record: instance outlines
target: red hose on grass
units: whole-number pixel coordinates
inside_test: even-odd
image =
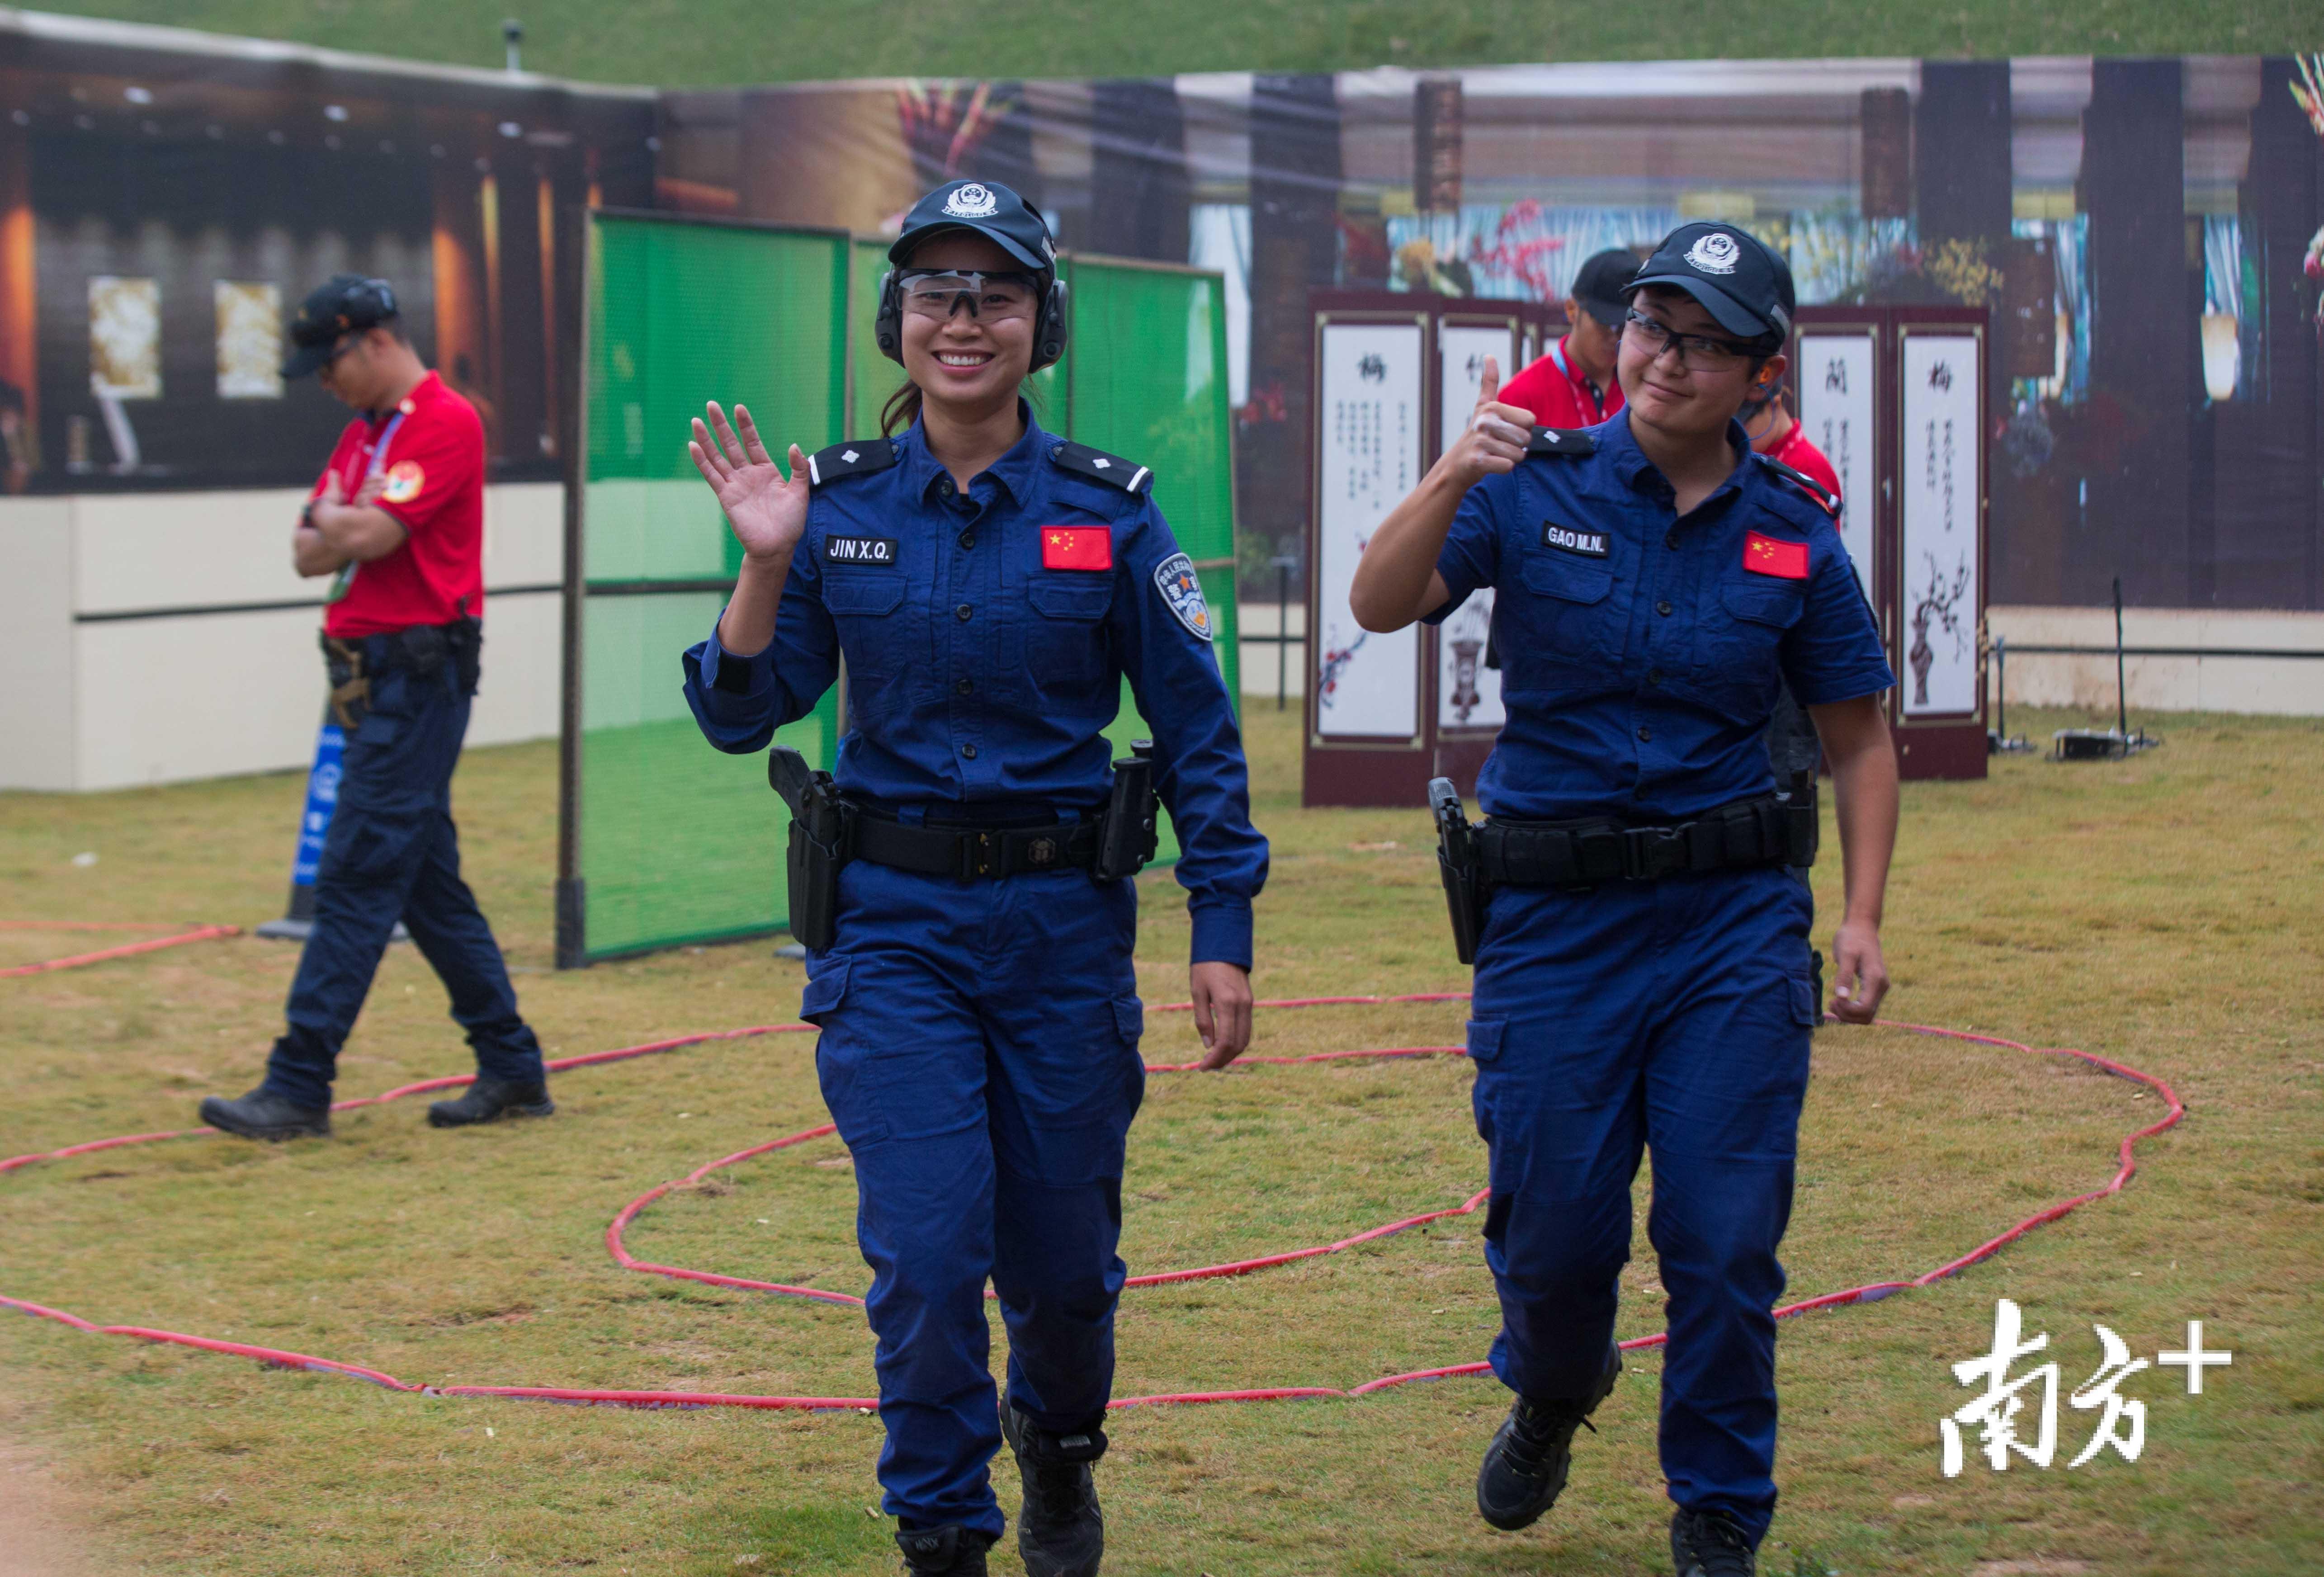
[[[0,979],[23,976],[78,967],[164,949],[199,941],[229,937],[241,934],[238,926],[205,925],[171,936],[142,941],[86,954],[47,960],[29,964],[0,968]],[[165,929],[168,926],[145,923],[22,921],[0,921],[0,930],[135,930]]]
[[[0,1305],[81,1331],[252,1358],[270,1366],[344,1375],[397,1391],[648,1408],[733,1407],[802,1410],[873,1410],[877,1398],[597,1389],[552,1387],[426,1386],[342,1360],[139,1326],[103,1325],[26,1300],[0,1296]],[[2070,1048],[2035,1048],[2006,1038],[1928,1026],[1893,1023],[1886,1028],[2036,1055],[2071,1057],[2154,1090],[2167,1105],[2163,1118],[2121,1139],[2116,1172],[2107,1184],[2039,1211],[1963,1255],[1911,1279],[1868,1284],[1778,1307],[1775,1318],[1878,1299],[1947,1277],[1991,1257],[2025,1234],[2087,1204],[2119,1192],[2136,1171],[2134,1146],[2176,1125],[2185,1107],[2164,1081],[2116,1061]],[[643,1211],[671,1190],[697,1183],[719,1168],[834,1133],[825,1123],[734,1152],[637,1195],[615,1214],[604,1236],[614,1260],[626,1268],[711,1285],[840,1304],[861,1305],[860,1297],[825,1289],[756,1280],[636,1259],[623,1246],[623,1233]],[[1157,1394],[1114,1398],[1110,1406],[1357,1397],[1408,1383],[1488,1372],[1489,1365],[1480,1361],[1391,1374],[1351,1388],[1296,1387]],[[1391,1222],[1332,1243],[1250,1259],[1129,1278],[1138,1286],[1241,1275],[1346,1250],[1438,1220],[1475,1212],[1489,1195],[1481,1191],[1462,1205]],[[715,1041],[773,1034],[814,1032],[811,1026],[785,1024],[686,1036],[551,1061],[553,1071],[635,1058]],[[1416,1047],[1313,1054],[1299,1057],[1245,1056],[1240,1063],[1280,1065],[1464,1054],[1461,1047]],[[116,1137],[0,1160],[0,1175],[38,1162],[210,1131],[199,1129]],[[1268,1009],[1466,1001],[1468,992],[1441,992],[1402,996],[1307,998],[1259,1002]],[[346,1110],[470,1083],[473,1074],[404,1084],[378,1095],[337,1102],[333,1110]],[[1667,1335],[1660,1333],[1619,1343],[1626,1351],[1662,1345]],[[1152,1073],[1187,1072],[1196,1065],[1148,1065]],[[1190,1003],[1155,1008],[1157,1012],[1188,1011]]]

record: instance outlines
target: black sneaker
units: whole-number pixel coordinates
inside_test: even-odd
[[[556,1110],[542,1081],[519,1083],[487,1080],[480,1076],[458,1098],[430,1103],[428,1119],[432,1127],[446,1128],[491,1122],[505,1116],[547,1117]]]
[[[1756,1577],[1756,1557],[1751,1543],[1740,1526],[1721,1512],[1697,1512],[1681,1508],[1674,1516],[1671,1529],[1672,1558],[1678,1577]]]
[[[248,1139],[279,1141],[301,1137],[329,1137],[331,1129],[328,1106],[305,1108],[261,1087],[234,1100],[212,1096],[203,1100],[198,1111],[201,1121],[226,1132]]]
[[[1101,1428],[1062,1436],[1039,1429],[1020,1411],[1004,1401],[1001,1410],[1003,1430],[1019,1470],[1025,1493],[1018,1523],[1018,1547],[1028,1577],[1097,1577],[1103,1552],[1103,1524],[1090,1466],[1106,1451],[1107,1438]]]
[[[988,1577],[986,1553],[991,1542],[987,1536],[958,1525],[946,1525],[936,1528],[912,1531],[899,1530],[894,1536],[904,1558],[903,1572],[908,1574],[941,1574],[945,1577]]]
[[[1479,1513],[1491,1526],[1513,1532],[1531,1525],[1552,1507],[1566,1482],[1571,1463],[1570,1444],[1576,1430],[1609,1395],[1622,1369],[1619,1351],[1610,1351],[1601,1381],[1593,1394],[1582,1399],[1536,1399],[1519,1396],[1490,1443],[1480,1468],[1476,1490]]]

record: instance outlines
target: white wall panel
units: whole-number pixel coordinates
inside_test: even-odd
[[[72,528],[69,499],[0,499],[0,788],[70,789],[73,783],[74,675],[71,637]]]

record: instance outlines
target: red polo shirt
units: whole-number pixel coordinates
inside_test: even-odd
[[[358,417],[344,430],[324,475],[337,472],[346,497],[353,499],[375,472],[387,483],[375,504],[403,525],[408,538],[396,550],[378,559],[358,564],[346,595],[326,609],[324,632],[341,640],[451,622],[464,613],[482,616],[483,493],[485,451],[483,425],[474,407],[430,371],[395,410],[381,417]],[[326,482],[319,476],[311,496],[321,497]]]
[[[1785,437],[1771,450],[1764,451],[1771,459],[1802,472],[1821,484],[1837,499],[1840,493],[1840,481],[1827,456],[1805,437],[1803,424],[1794,420]]]
[[[1572,359],[1567,337],[1502,386],[1499,398],[1503,402],[1531,411],[1536,424],[1550,428],[1572,429],[1595,426],[1624,408],[1625,400],[1618,383],[1611,381],[1602,398]]]

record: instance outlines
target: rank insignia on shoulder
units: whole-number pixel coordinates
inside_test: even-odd
[[[1144,466],[1070,441],[1056,445],[1050,451],[1051,461],[1059,467],[1120,489],[1133,495],[1143,493],[1150,485],[1152,473]]]
[[[1810,500],[1829,517],[1838,520],[1841,512],[1840,500],[1814,478],[1797,469],[1764,455],[1755,454],[1755,457],[1807,495]]]
[[[874,473],[892,466],[898,460],[897,447],[891,438],[847,440],[809,455],[807,466],[811,484],[819,486],[849,475]]]
[[[1526,449],[1528,456],[1549,455],[1584,456],[1595,454],[1594,435],[1588,429],[1562,429],[1536,426]]]

